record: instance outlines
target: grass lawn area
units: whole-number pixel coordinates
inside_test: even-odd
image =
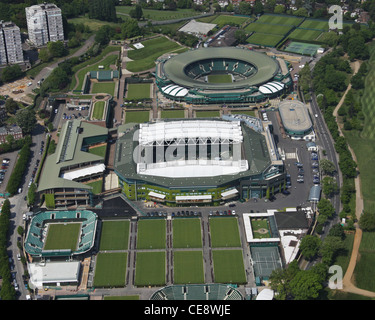
[[[98,194],[102,192],[103,180],[104,179],[102,179],[92,182],[86,184],[93,187],[92,193],[93,192],[94,195]]]
[[[102,300],[139,300],[139,296],[137,295],[130,295],[128,296],[104,296],[104,299]]]
[[[243,110],[245,111],[231,111],[231,114],[240,114],[247,115],[255,117],[255,111],[247,110]]]
[[[375,283],[374,270],[373,270],[375,263],[375,232],[363,232],[360,246],[359,251],[359,259],[356,264],[354,272],[355,283],[359,288],[372,291],[375,291]]]
[[[269,238],[270,236],[269,228],[267,219],[251,219],[251,225],[253,232],[254,238]],[[263,230],[267,230],[269,232],[265,233],[265,231],[263,234]]]
[[[88,26],[94,32],[99,30],[102,26],[107,25],[111,26],[112,27],[120,26],[119,24],[112,22],[103,21],[94,19],[89,19],[87,14],[86,16],[81,16],[76,18],[68,19],[68,23],[77,24],[83,24]]]
[[[250,23],[244,30],[248,32],[256,32],[268,34],[273,34],[284,35],[290,31],[292,27],[293,26],[279,26],[275,27],[275,25],[264,23],[254,22],[256,23]]]
[[[195,111],[196,118],[207,118],[216,117],[220,117],[220,111]]]
[[[99,253],[97,256],[93,287],[123,287],[125,284],[126,271],[127,261],[127,253],[123,252],[119,252],[115,253]]]
[[[165,53],[173,51],[182,47],[175,42],[171,41],[165,37],[159,37],[154,39],[143,41],[144,48],[132,50],[128,51],[128,57],[133,60],[127,63],[126,69],[132,72],[137,72],[147,70],[155,67],[155,60],[160,56]]]
[[[232,83],[232,79],[231,75],[227,74],[222,74],[218,75],[208,75],[208,82],[211,83]]]
[[[323,21],[312,19],[307,19],[298,27],[302,28],[319,30],[326,31],[330,30],[329,29],[329,21]]]
[[[264,46],[268,46],[275,47],[284,37],[283,35],[269,34],[259,33],[255,33],[249,37],[246,41],[251,44],[259,45]]]
[[[92,118],[98,120],[102,120],[103,118],[105,103],[104,101],[99,101],[95,102],[93,111],[92,116]]]
[[[117,220],[115,221],[103,221],[100,242],[100,251],[107,250],[128,250],[129,232],[129,228],[130,224],[129,220]]]
[[[174,262],[174,284],[183,284],[194,283],[192,284],[204,283],[203,257],[202,251],[175,251],[173,260]]]
[[[173,248],[202,248],[201,227],[201,223],[200,219],[187,219],[173,219]]]
[[[150,98],[150,95],[151,83],[138,83],[136,84],[128,84],[127,87],[127,93],[126,98],[130,100],[137,100],[146,99]]]
[[[229,15],[218,15],[215,19],[210,22],[210,23],[217,24],[219,28],[220,28],[228,24],[233,23],[239,25],[241,25],[246,22],[251,20],[253,19],[248,17],[244,17]]]
[[[51,223],[48,228],[48,232],[43,250],[48,250],[69,249],[75,251],[77,248],[79,232],[81,227],[81,223]]]
[[[138,221],[137,242],[137,249],[164,249],[166,246],[166,221],[163,219],[158,219],[148,220],[144,219]]]
[[[88,152],[92,154],[94,154],[100,156],[104,158],[106,154],[107,145],[105,144],[106,145],[97,146],[99,147],[94,147],[90,148]]]
[[[109,82],[92,82],[91,85],[91,93],[97,94],[95,93],[106,93],[111,95],[114,96],[115,86],[115,82],[111,81]]]
[[[138,286],[160,285],[164,285],[166,281],[166,272],[165,266],[166,260],[166,256],[164,251],[160,252],[156,251],[154,252],[137,252],[136,257],[136,264],[135,285]]]
[[[149,120],[149,115],[150,115],[149,111],[126,111],[125,119],[125,123],[141,123],[148,122]]]
[[[314,40],[318,38],[322,32],[323,31],[317,30],[307,30],[296,28],[289,36],[290,39],[301,40],[310,41]]]
[[[44,194],[45,202],[45,204],[48,209],[55,208],[55,205],[54,194]]]
[[[199,13],[192,9],[178,9],[174,11],[164,10],[146,9],[142,9],[144,17],[147,19],[158,21],[177,19],[194,16],[199,15]],[[134,10],[134,6],[116,6],[116,13],[128,14],[133,8]],[[118,17],[120,17],[124,18],[124,15],[120,15],[118,14]]]
[[[110,65],[116,64],[116,62],[120,48],[119,46],[106,46],[99,55],[77,65],[72,68],[72,72],[77,73],[78,81],[78,86],[76,81],[75,76],[72,76],[72,81],[70,85],[70,90],[73,90],[76,85],[77,85],[76,90],[81,90],[83,83],[84,78],[87,72],[92,71],[111,70]],[[112,52],[114,53],[105,58],[103,57]],[[98,66],[103,66],[103,69],[99,69]]]
[[[240,247],[241,243],[239,235],[238,223],[237,218],[233,217],[217,218],[216,217],[209,220],[211,233],[211,239],[212,247]]]
[[[161,111],[161,118],[165,119],[166,118],[185,118],[185,111],[183,110],[165,110]]]
[[[243,257],[242,250],[213,250],[212,253],[213,257],[214,271],[214,283],[246,283],[246,278],[243,261]]]
[[[304,18],[300,17],[291,16],[285,15],[273,15],[263,14],[257,21],[261,23],[267,23],[275,25],[297,26],[302,22]]]

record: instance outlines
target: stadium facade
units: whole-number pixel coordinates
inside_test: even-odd
[[[165,54],[156,61],[156,83],[160,92],[166,97],[172,100],[194,104],[254,103],[277,97],[291,90],[293,86],[287,62],[279,58],[273,58],[262,53],[239,47],[211,47],[192,50],[177,55]],[[210,76],[227,75],[227,80],[211,81]]]
[[[284,187],[285,175],[284,165],[278,154],[276,146],[271,134],[272,128],[271,123],[264,123],[258,119],[247,115],[228,116],[223,119],[171,119],[162,121],[122,126],[118,127],[118,137],[115,154],[114,171],[118,175],[121,188],[126,197],[131,200],[150,200],[173,206],[180,206],[194,204],[214,205],[235,199],[260,198],[278,191]]]

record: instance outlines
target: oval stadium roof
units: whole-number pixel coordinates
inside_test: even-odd
[[[188,88],[215,89],[214,90],[224,89],[229,90],[261,85],[272,79],[279,72],[279,65],[276,60],[262,53],[246,49],[234,47],[222,47],[218,48],[214,47],[207,47],[188,51],[172,57],[164,63],[164,75],[176,84],[183,87]],[[195,80],[187,75],[184,68],[192,63],[202,60],[213,59],[227,59],[236,59],[254,65],[258,71],[246,79],[237,81],[232,83],[207,83]]]

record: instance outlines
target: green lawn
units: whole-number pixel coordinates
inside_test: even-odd
[[[92,118],[98,120],[102,120],[103,118],[105,103],[104,101],[99,101],[95,102],[93,111],[92,116]]]
[[[290,31],[292,27],[292,26],[276,26],[271,24],[255,22],[256,23],[250,23],[245,29],[248,33],[251,32],[257,32],[261,33],[270,34],[284,35]]]
[[[100,244],[99,251],[108,250],[128,250],[129,232],[129,228],[130,224],[129,220],[117,220],[115,221],[103,221],[100,238]]]
[[[78,238],[81,227],[81,223],[57,223],[53,224],[53,223],[49,225],[47,236],[44,247],[44,250],[48,250],[69,249],[73,251],[77,250]]]
[[[94,32],[99,30],[102,26],[107,25],[114,27],[119,26],[119,24],[113,22],[103,21],[94,19],[90,19],[89,20],[88,15],[84,16],[81,16],[76,18],[68,19],[68,23],[77,24],[83,24],[88,26]]]
[[[91,93],[95,94],[100,93],[106,93],[112,95],[110,96],[114,96],[115,94],[115,87],[116,83],[113,81],[109,81],[111,82],[92,82],[91,87]]]
[[[150,95],[151,83],[138,83],[134,84],[128,84],[127,87],[127,93],[126,98],[130,100],[134,100],[149,99]]]
[[[217,75],[208,75],[208,82],[211,83],[231,83],[232,81],[232,79],[231,75],[227,74],[219,74]]]
[[[285,37],[283,35],[269,34],[259,33],[255,33],[249,37],[246,41],[251,44],[274,47]]]
[[[141,123],[148,122],[149,120],[149,115],[150,115],[149,111],[126,111],[125,119],[125,123]]]
[[[166,222],[164,219],[142,220],[142,219],[138,221],[137,234],[137,249],[164,249],[166,246]]]
[[[263,14],[257,21],[261,23],[267,23],[275,25],[297,26],[302,22],[304,18],[300,17],[284,15],[273,15]]]
[[[196,114],[196,118],[207,118],[216,117],[220,117],[220,111],[196,111],[195,114]]]
[[[192,9],[178,9],[174,11],[164,10],[146,9],[142,9],[144,17],[147,19],[158,21],[177,19],[194,16],[199,15],[199,13]],[[129,13],[133,8],[134,10],[134,6],[116,6],[116,12],[118,13],[118,17],[125,18],[124,15],[119,15],[119,13],[125,14],[129,14]]]
[[[215,19],[210,22],[210,23],[217,24],[219,28],[220,28],[228,24],[234,24],[241,25],[246,22],[249,21],[250,21],[254,18],[236,16],[230,15],[218,15]]]
[[[92,182],[87,183],[87,185],[88,185],[93,187],[92,191],[94,195],[98,194],[102,192],[103,180],[104,179],[102,179]]]
[[[155,67],[155,60],[163,54],[181,48],[181,46],[174,42],[169,40],[165,37],[160,37],[142,42],[144,48],[140,49],[136,49],[128,51],[128,57],[134,61],[127,62],[126,69],[132,72],[138,72],[150,69]]]
[[[99,253],[97,256],[95,270],[94,280],[93,287],[123,287],[125,284],[126,271],[127,261],[127,253],[123,252],[117,252],[115,253]]]
[[[161,118],[165,119],[166,118],[185,118],[185,111],[183,110],[165,110],[161,111]]]
[[[173,248],[202,248],[201,227],[201,223],[200,219],[187,219],[173,219]]]
[[[292,39],[297,40],[312,41],[318,38],[322,32],[323,31],[317,30],[307,30],[296,28],[289,36],[289,38]]]
[[[242,250],[213,250],[212,253],[213,257],[214,271],[214,275],[215,283],[237,283],[239,284],[247,282],[244,267]]]
[[[107,146],[108,145],[101,145],[103,146],[95,147],[90,148],[88,152],[92,154],[94,154],[100,156],[104,158],[106,154]]]
[[[237,218],[233,217],[229,217],[221,218],[216,217],[214,218],[210,218],[210,220],[211,244],[212,247],[240,247],[241,243],[239,235],[238,222]]]
[[[174,269],[174,284],[183,284],[194,283],[192,284],[204,283],[203,255],[201,251],[174,251],[174,255],[173,259],[174,263],[173,267]]]
[[[166,261],[166,255],[164,251],[157,251],[153,252],[137,252],[136,257],[136,263],[135,286],[143,286],[156,285],[160,286],[165,284],[166,280],[166,271],[165,267]]]

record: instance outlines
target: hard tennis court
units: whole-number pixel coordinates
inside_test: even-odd
[[[269,245],[251,245],[250,248],[252,263],[253,263],[254,275],[255,277],[259,277],[266,280],[268,279],[273,270],[282,268],[282,264],[281,259],[277,245],[267,244]]]
[[[299,42],[291,42],[284,50],[288,52],[291,52],[304,55],[314,56],[320,46],[318,45],[305,43]]]

